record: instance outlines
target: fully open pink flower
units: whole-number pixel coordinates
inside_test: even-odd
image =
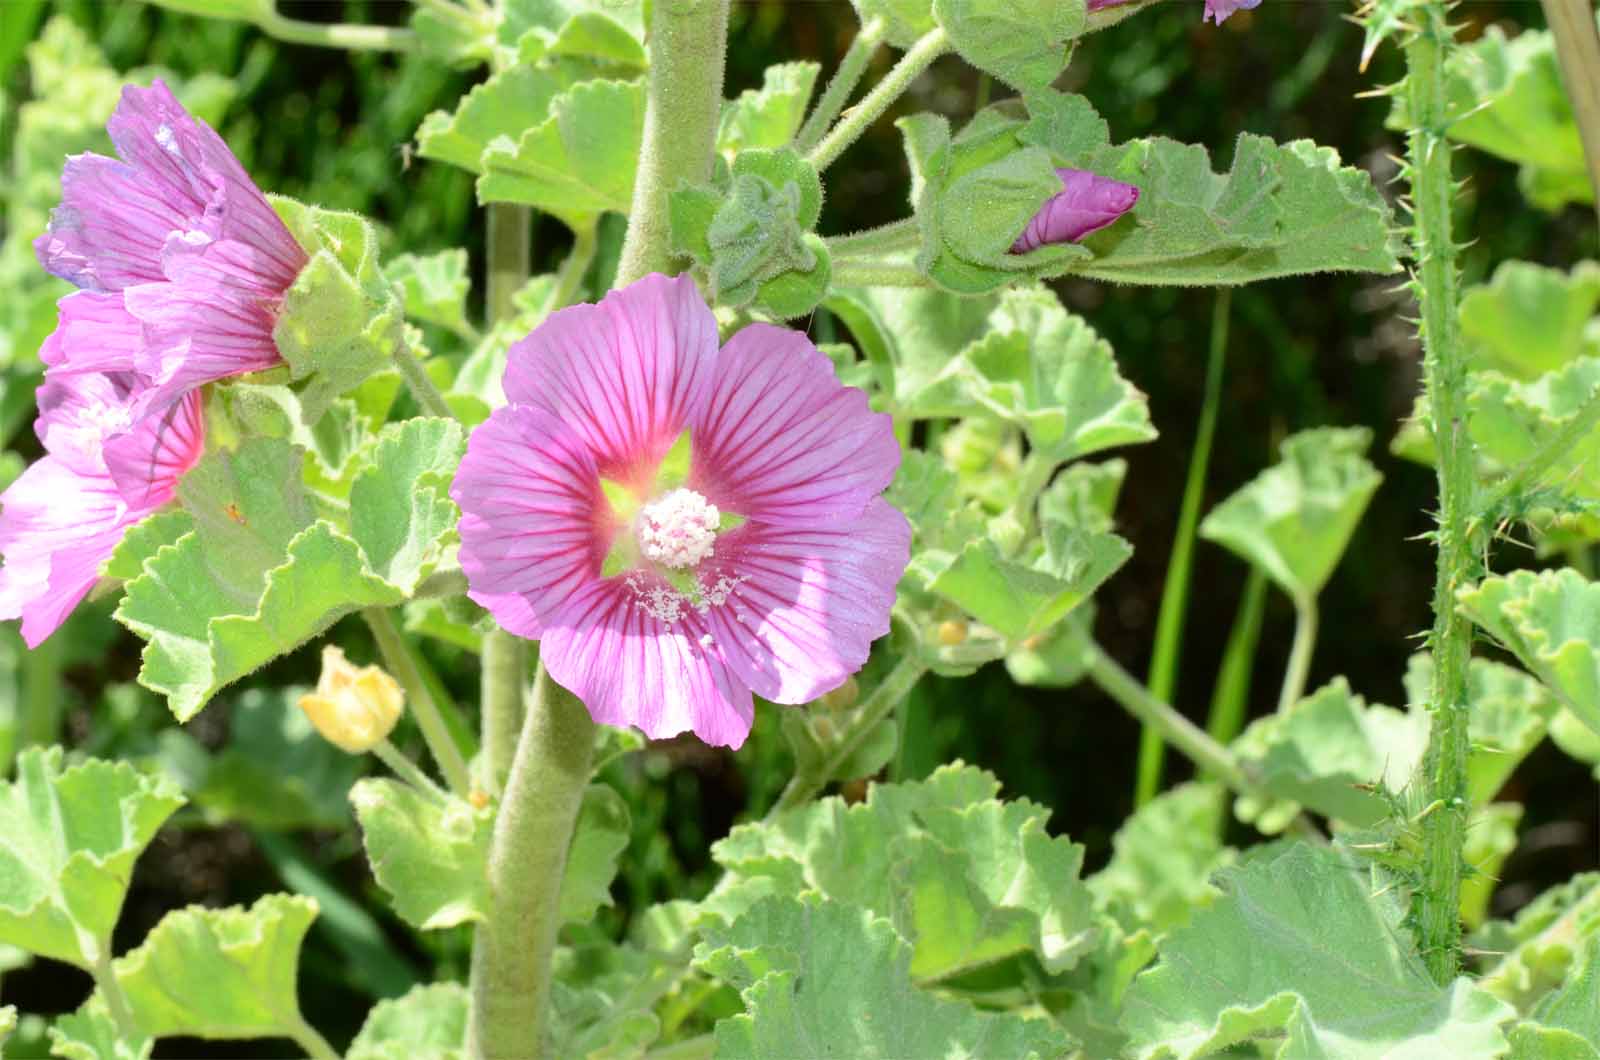
[[[1138,187],[1079,169],[1057,168],[1056,173],[1063,186],[1062,190],[1045,201],[1011,248],[1013,253],[1023,253],[1048,244],[1072,242],[1111,224],[1134,206],[1140,196]]]
[[[0,618],[21,618],[24,641],[33,648],[54,632],[95,584],[101,568],[131,526],[172,499],[177,481],[199,458],[203,445],[203,423],[198,392],[150,412],[149,393],[136,376],[126,373],[79,373],[49,377],[39,392],[40,413],[35,429],[47,452],[0,495],[0,552],[6,561],[0,569]]]
[[[881,497],[900,460],[889,417],[870,412],[863,392],[840,385],[827,358],[798,332],[761,324],[747,326],[719,349],[715,320],[690,279],[652,275],[593,304],[561,310],[510,351],[503,385],[510,403],[475,430],[451,492],[461,507],[461,556],[473,596],[513,633],[541,640],[541,657],[553,678],[577,695],[600,723],[636,726],[653,738],[690,730],[710,744],[740,746],[750,729],[754,693],[780,703],[804,703],[836,687],[865,662],[872,641],[886,632],[896,584],[908,560],[910,527]],[[692,456],[676,473],[686,430]]]
[[[124,340],[99,351],[93,343],[70,343],[64,347],[90,354],[86,360],[67,359],[60,348],[43,351],[58,372],[106,370],[105,349],[120,360],[115,369],[135,371],[154,388],[150,401],[167,404],[204,382],[272,366],[280,359],[271,335],[283,295],[308,258],[220,137],[183,108],[159,79],[151,88],[127,87],[107,127],[121,160],[88,153],[68,158],[62,177],[63,199],[34,248],[44,268],[91,293],[62,300],[62,325],[113,331]]]

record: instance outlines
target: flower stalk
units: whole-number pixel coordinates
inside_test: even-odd
[[[834,161],[903,94],[913,81],[951,47],[943,27],[936,27],[917,40],[883,79],[833,127],[807,156],[819,173],[824,170]]]
[[[1303,598],[1297,597],[1295,601],[1296,622],[1293,640],[1276,709],[1279,714],[1288,713],[1303,696],[1307,684],[1318,628],[1318,611],[1315,597],[1309,595]]]
[[[357,51],[404,51],[414,47],[415,35],[410,29],[377,25],[314,22],[296,19],[280,14],[274,5],[269,5],[268,10],[256,19],[256,25],[267,34],[284,42]]]
[[[384,658],[385,666],[405,691],[407,703],[430,751],[452,793],[464,798],[469,794],[470,784],[467,764],[447,725],[432,691],[424,677],[413,647],[396,626],[389,610],[385,608],[371,608],[361,612]]]
[[[866,21],[855,36],[821,97],[797,134],[793,144],[794,149],[803,154],[813,149],[821,140],[859,84],[871,60],[881,45],[886,27],[883,17],[873,17]]]
[[[1459,973],[1461,930],[1459,904],[1468,814],[1467,759],[1469,751],[1467,677],[1472,632],[1470,622],[1455,608],[1456,592],[1472,579],[1475,563],[1471,526],[1475,465],[1474,447],[1466,428],[1467,364],[1458,334],[1458,271],[1451,213],[1455,194],[1446,129],[1445,60],[1454,39],[1446,21],[1446,4],[1436,1],[1417,12],[1421,25],[1405,45],[1411,128],[1408,139],[1407,169],[1412,189],[1417,290],[1421,305],[1425,387],[1430,402],[1439,492],[1436,574],[1431,645],[1434,661],[1430,737],[1422,768],[1421,787],[1437,809],[1422,818],[1422,877],[1412,899],[1411,915],[1423,959],[1437,983],[1449,983]]]

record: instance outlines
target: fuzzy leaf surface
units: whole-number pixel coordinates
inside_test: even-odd
[[[374,1006],[346,1055],[348,1060],[413,1060],[423,1056],[428,1060],[462,1060],[465,1054],[467,1032],[468,996],[466,989],[459,983],[439,983],[415,987],[401,998],[382,1001]]]

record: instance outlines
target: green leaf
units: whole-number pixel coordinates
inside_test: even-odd
[[[618,859],[629,843],[631,822],[627,805],[614,789],[604,784],[592,784],[585,790],[565,868],[560,897],[560,917],[563,922],[585,923],[592,920],[601,907],[613,905],[610,889],[617,870]]]
[[[559,948],[553,964],[547,1044],[547,1055],[603,1060],[639,1057],[661,1034],[661,1022],[651,1008],[673,990],[709,987],[696,976],[685,982],[683,964],[632,947],[601,943]]]
[[[934,0],[933,11],[956,49],[966,61],[1019,90],[1047,87],[1062,71],[1070,55],[1073,40],[1085,31],[1086,11],[1082,0]]]
[[[1498,883],[1501,868],[1518,843],[1517,827],[1523,816],[1524,806],[1516,803],[1492,803],[1475,809],[1468,823],[1462,858],[1470,870],[1463,878],[1460,899],[1461,916],[1465,926],[1470,930],[1481,926],[1487,918],[1490,900]]]
[[[0,1045],[4,1045],[5,1041],[16,1028],[17,1014],[15,1007],[9,1006],[0,1006]]]
[[[362,469],[353,480],[350,495],[350,532],[364,554],[373,573],[408,595],[437,567],[447,548],[455,543],[459,511],[447,493],[466,446],[465,433],[456,421],[437,418],[418,418],[387,426],[379,435]]]
[[[821,196],[815,170],[786,147],[776,157],[791,156],[795,161],[793,175],[779,184],[752,168],[734,171],[729,192],[711,219],[705,235],[710,254],[708,265],[714,298],[720,303],[736,307],[754,299],[760,286],[787,272],[811,272],[819,262],[814,243],[805,240],[806,230],[815,223]],[[752,154],[747,152],[736,161],[736,165]]]
[[[1528,382],[1518,382],[1498,372],[1485,370],[1471,374],[1468,401],[1470,434],[1485,458],[1502,467],[1513,468],[1535,455],[1600,392],[1600,357],[1582,357]],[[1578,498],[1600,499],[1600,429],[1595,429],[1570,444],[1545,473],[1528,486],[1544,486]]]
[[[113,968],[137,1026],[154,1037],[185,1036],[221,1040],[294,1036],[304,1024],[297,1000],[296,984],[301,942],[318,912],[315,901],[297,896],[267,895],[248,908],[207,909],[196,906],[170,913],[152,930],[140,946],[115,962]]]
[[[1542,684],[1518,669],[1483,659],[1472,659],[1468,670],[1469,728],[1471,751],[1468,761],[1468,797],[1470,804],[1482,806],[1492,801],[1523,759],[1538,745],[1560,708]],[[1433,673],[1430,655],[1421,652],[1410,659],[1404,681],[1412,712],[1425,712],[1431,699]]]
[[[874,18],[882,18],[885,22],[884,39],[897,48],[906,49],[937,25],[932,10],[932,0],[850,0],[863,24]]]
[[[0,789],[0,897],[0,940],[35,954],[88,968],[107,953],[136,860],[168,817],[185,801],[168,779],[146,777],[127,764],[92,760],[64,768],[62,750],[29,748],[15,758],[16,780]]]
[[[740,989],[747,1012],[721,1021],[716,1027],[717,1055],[724,1058],[794,1056],[845,1056],[864,1059],[921,1056],[951,1058],[1009,1057],[1045,1059],[1065,1052],[1069,1040],[1046,1020],[1025,1020],[1010,1014],[983,1014],[966,1004],[923,993],[914,986],[910,972],[911,953],[889,922],[867,911],[809,896],[767,899],[725,931],[712,929],[696,951],[696,965]]]
[[[867,288],[832,292],[825,305],[845,323],[878,378],[879,385],[891,400],[895,414],[919,418],[964,416],[975,410],[959,374],[958,353],[985,331],[996,298],[959,298],[943,291],[890,288]]]
[[[51,1055],[69,1060],[147,1060],[153,1050],[154,1040],[143,1033],[131,1042],[116,1026],[101,995],[97,991],[77,1011],[57,1018],[48,1031],[51,1047]],[[0,1042],[4,1039],[4,1028],[0,1026]]]
[[[506,45],[521,44],[526,49],[526,42],[531,35],[552,55],[569,56],[640,67],[646,62],[641,42],[644,37],[644,5],[637,0],[512,0],[502,8],[500,38]]]
[[[144,562],[153,556],[160,548],[172,544],[194,528],[194,520],[188,513],[180,510],[163,510],[149,516],[128,530],[101,571],[102,576],[126,581],[138,577],[143,569]]]
[[[1202,1058],[1255,1038],[1280,1038],[1275,1055],[1281,1060],[1488,1056],[1501,1055],[1507,1046],[1501,1027],[1515,1015],[1512,1009],[1463,978],[1444,988],[1433,983],[1401,922],[1405,909],[1394,893],[1376,892],[1368,873],[1336,851],[1298,843],[1278,843],[1255,851],[1216,879],[1224,895],[1161,945],[1159,964],[1139,976],[1127,995],[1124,1022],[1139,1060]]]
[[[1321,428],[1300,432],[1282,441],[1280,463],[1266,470],[1211,511],[1201,523],[1200,536],[1219,543],[1265,571],[1287,594],[1300,601],[1315,598],[1332,573],[1382,477],[1364,456],[1372,436],[1367,428]]]
[[[1094,643],[1093,630],[1095,606],[1092,600],[1078,606],[1061,622],[1045,633],[1026,638],[1005,656],[1005,666],[1012,679],[1022,685],[1044,687],[1069,687],[1078,683],[1087,672]]]
[[[406,313],[410,318],[442,327],[465,337],[476,337],[476,330],[466,318],[466,301],[470,288],[467,255],[464,249],[452,249],[425,256],[402,254],[390,260],[383,270],[389,282],[400,289]]]
[[[802,122],[821,66],[813,62],[789,62],[768,67],[763,76],[763,86],[757,90],[745,90],[737,99],[723,103],[717,136],[717,149],[730,154],[749,148],[778,148],[789,144]]]
[[[1583,763],[1596,767],[1596,772],[1600,775],[1600,735],[1580,721],[1568,710],[1560,708],[1550,720],[1549,731],[1552,741],[1567,755]]]
[[[1092,532],[1110,531],[1114,526],[1113,513],[1127,472],[1127,462],[1119,457],[1095,464],[1078,462],[1062,471],[1041,494],[1038,502],[1041,520],[1048,523],[1053,522]]]
[[[461,1060],[465,1055],[469,998],[466,988],[456,982],[417,986],[401,998],[383,1001],[374,1006],[346,1055],[347,1060],[414,1060],[423,1056],[430,1060]]]
[[[1557,571],[1516,571],[1507,576],[1494,576],[1457,593],[1460,609],[1516,656],[1555,693],[1572,714],[1596,732],[1600,732],[1600,604],[1600,587],[1568,567]]]
[[[1221,892],[1209,882],[1212,874],[1232,862],[1235,852],[1221,844],[1227,801],[1226,793],[1213,783],[1191,782],[1162,793],[1126,819],[1113,838],[1113,855],[1105,868],[1086,881],[1098,907],[1104,909],[1130,934],[1144,927],[1161,936],[1187,924],[1197,911],[1210,907]]]
[[[397,915],[419,929],[434,930],[486,919],[489,899],[486,867],[494,817],[490,809],[477,810],[459,798],[429,796],[408,785],[388,779],[367,779],[355,785],[350,794],[375,879],[392,898]]]
[[[1600,1005],[1595,1004],[1600,995],[1600,936],[1590,936],[1584,946],[1564,984],[1542,1000],[1533,1013],[1533,1018],[1544,1027],[1571,1032],[1600,1052]]]
[[[597,80],[577,84],[550,102],[550,116],[521,135],[514,143],[508,136],[494,139],[483,156],[483,175],[477,184],[480,203],[509,202],[529,205],[553,214],[574,230],[592,225],[594,217],[607,210],[626,213],[631,205],[634,175],[643,132],[644,82]]]
[[[713,857],[730,872],[719,892],[764,878],[777,881],[777,894],[791,884],[814,888],[834,900],[851,903],[890,917],[913,948],[909,971],[920,981],[935,981],[1022,952],[1031,952],[1053,973],[1069,967],[1094,944],[1096,933],[1088,892],[1078,880],[1083,848],[1045,833],[1046,810],[1025,800],[997,802],[998,783],[988,773],[958,764],[940,768],[925,782],[872,785],[866,802],[848,807],[836,797],[783,814],[769,822],[738,827],[713,848]]]
[[[548,119],[552,100],[573,85],[574,72],[568,68],[517,62],[491,75],[461,98],[453,112],[436,111],[427,115],[417,133],[418,153],[425,158],[446,162],[479,174],[484,171],[483,154],[498,138],[515,138]]]
[[[1525,1012],[1534,1008],[1540,999],[1559,987],[1568,975],[1585,941],[1600,935],[1600,873],[1579,873],[1567,881],[1552,887],[1522,908],[1511,921],[1491,921],[1470,937],[1470,945],[1489,956],[1500,955],[1499,960],[1488,965],[1481,980],[1483,987]]]
[[[1522,381],[1532,381],[1547,372],[1559,370],[1580,357],[1600,352],[1600,335],[1594,334],[1590,323],[1600,305],[1600,265],[1582,261],[1569,273],[1528,262],[1508,261],[1498,265],[1491,281],[1465,290],[1459,308],[1461,334],[1468,346],[1474,367],[1495,369]]]

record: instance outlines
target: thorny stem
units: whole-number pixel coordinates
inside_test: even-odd
[[[1466,766],[1469,748],[1467,682],[1472,627],[1455,606],[1456,592],[1472,577],[1474,558],[1469,526],[1472,513],[1475,461],[1473,444],[1466,428],[1466,365],[1458,334],[1458,274],[1451,212],[1455,195],[1446,130],[1444,58],[1453,41],[1442,0],[1436,0],[1418,12],[1422,25],[1405,46],[1411,127],[1408,139],[1408,168],[1415,214],[1414,250],[1421,306],[1425,388],[1430,404],[1440,494],[1431,646],[1435,662],[1431,704],[1432,724],[1421,780],[1428,801],[1440,807],[1422,820],[1422,878],[1412,898],[1411,918],[1423,960],[1437,983],[1450,983],[1460,970],[1459,900],[1464,861],[1463,850],[1469,810]]]
[[[803,804],[816,797],[877,725],[890,715],[900,702],[906,698],[928,669],[926,663],[915,653],[901,658],[887,676],[860,705],[850,725],[843,730],[819,769],[796,774],[769,812],[769,817]]]
[[[650,22],[651,55],[643,136],[628,229],[617,270],[617,286],[624,286],[652,272],[673,273],[667,197],[681,181],[704,182],[710,174],[721,105],[730,0],[681,0],[654,4]]]
[[[279,13],[270,4],[267,10],[255,19],[255,24],[268,35],[287,42],[357,51],[400,51],[412,49],[416,35],[408,29],[387,26],[313,22],[290,18]]]
[[[1592,190],[1596,196],[1596,210],[1600,213],[1600,35],[1590,0],[1541,0],[1553,36],[1562,76],[1573,110],[1587,162]]]
[[[387,668],[404,689],[409,710],[416,722],[432,755],[452,792],[464,798],[469,794],[470,783],[467,765],[459,747],[450,733],[430,687],[424,678],[413,647],[396,626],[387,608],[368,608],[361,613],[377,643]]]
[[[1296,621],[1294,636],[1280,691],[1277,710],[1281,714],[1289,712],[1303,696],[1307,682],[1318,630],[1318,611],[1315,596],[1295,599]]]
[[[394,361],[414,397],[427,415],[449,419],[456,418],[438,389],[421,364],[412,353],[409,343],[403,340],[395,350]]]
[[[916,41],[882,80],[836,124],[807,156],[818,172],[822,172],[893,104],[931,63],[949,49],[949,41],[943,27],[935,27]]]
[[[489,909],[476,934],[472,960],[468,1055],[478,1060],[544,1056],[551,963],[559,925],[559,897],[568,851],[590,772],[595,726],[583,704],[549,677],[541,665],[494,828],[488,863]]]
[[[886,26],[883,17],[873,17],[863,24],[851,43],[824,92],[796,136],[792,146],[798,152],[803,154],[811,150],[823,137],[857,87],[872,57],[881,45]]]

